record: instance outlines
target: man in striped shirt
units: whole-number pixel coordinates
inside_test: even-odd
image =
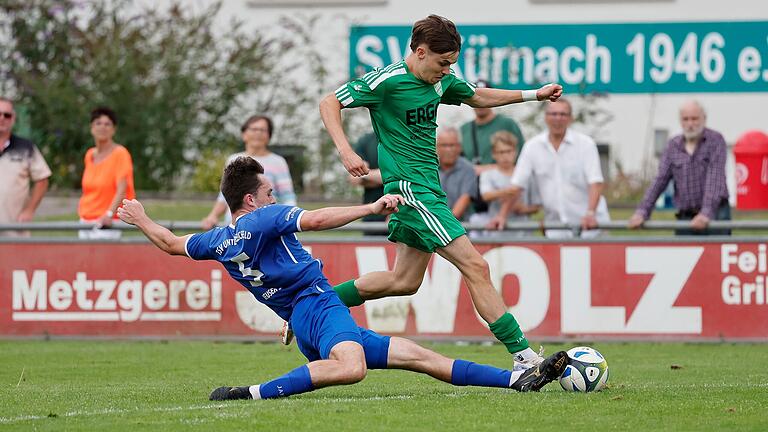
[[[531,349],[518,324],[491,283],[488,265],[468,239],[465,231],[448,207],[445,194],[440,185],[436,147],[437,110],[440,104],[467,104],[473,107],[492,107],[533,100],[557,100],[563,91],[560,85],[548,85],[536,90],[527,91],[478,88],[453,74],[450,66],[457,62],[462,40],[454,24],[442,17],[432,15],[414,24],[410,45],[412,53],[404,60],[376,70],[343,85],[320,103],[321,116],[347,171],[354,176],[368,175],[368,167],[351,147],[343,131],[341,120],[341,108],[367,107],[379,142],[379,162],[385,193],[405,196],[405,203],[389,220],[389,240],[397,243],[397,257],[393,271],[373,272],[334,288],[347,306],[361,305],[365,300],[396,295],[410,295],[418,290],[433,253],[437,252],[458,267],[463,275],[475,306],[494,334],[515,358],[516,366],[554,379],[562,372],[554,367],[561,352],[545,360]]]

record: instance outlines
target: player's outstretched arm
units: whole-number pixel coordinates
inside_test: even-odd
[[[486,88],[477,88],[474,95],[463,102],[475,108],[490,108],[528,101],[541,101],[548,100],[554,102],[562,95],[563,90],[561,85],[557,84],[548,84],[536,90],[523,91],[519,90],[510,90]]]
[[[352,176],[359,177],[368,174],[369,170],[368,166],[358,154],[352,148],[343,130],[341,114],[342,105],[333,93],[326,96],[320,103],[320,110],[321,118],[328,132],[336,147],[345,168]]]
[[[376,202],[364,205],[345,207],[329,207],[305,212],[301,217],[300,225],[302,231],[318,231],[331,229],[345,225],[353,221],[372,214],[388,215],[398,211],[397,206],[405,203],[404,198],[399,195],[394,195],[388,194],[381,197]]]
[[[154,222],[146,213],[141,203],[134,199],[132,200],[124,199],[117,213],[120,219],[126,223],[134,225],[142,231],[148,239],[158,247],[167,253],[173,255],[186,255],[185,247],[186,237],[180,237],[175,235],[169,230]]]

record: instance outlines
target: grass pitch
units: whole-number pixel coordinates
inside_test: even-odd
[[[193,430],[344,431],[421,431],[528,430],[545,431],[566,428],[578,430],[768,430],[768,345],[753,344],[589,343],[606,355],[610,370],[609,389],[595,394],[564,393],[556,382],[548,386],[540,393],[524,394],[498,389],[456,387],[415,374],[401,371],[371,371],[363,382],[353,386],[329,388],[280,400],[216,402],[207,401],[208,393],[217,386],[254,384],[275,377],[305,362],[295,346],[285,347],[275,343],[76,341],[0,341],[0,430]],[[507,367],[511,360],[501,346],[434,344],[427,346],[446,355]],[[573,346],[547,344],[548,352]]]

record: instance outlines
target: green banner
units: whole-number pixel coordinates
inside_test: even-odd
[[[645,93],[697,92],[768,92],[768,21],[755,22],[705,22],[671,23],[513,25],[459,25],[463,41],[461,54],[454,72],[470,81],[485,79],[500,88],[527,88],[550,82],[560,82],[568,92]],[[402,60],[409,52],[410,26],[352,26],[350,36],[350,76],[355,77],[372,69]]]

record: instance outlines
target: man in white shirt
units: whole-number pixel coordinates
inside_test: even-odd
[[[596,229],[599,224],[610,220],[605,200],[602,196],[603,179],[597,147],[593,139],[586,135],[569,129],[572,119],[572,107],[568,101],[561,98],[557,102],[549,103],[546,109],[545,118],[548,130],[530,139],[523,148],[511,181],[512,185],[509,191],[513,198],[523,190],[529,187],[531,180],[536,182],[543,205],[545,222],[560,222],[582,227],[581,238],[590,238],[599,235],[600,231]],[[511,203],[509,199],[491,225],[497,228],[502,229]],[[550,238],[565,238],[572,237],[572,230],[546,230],[546,236]]]

